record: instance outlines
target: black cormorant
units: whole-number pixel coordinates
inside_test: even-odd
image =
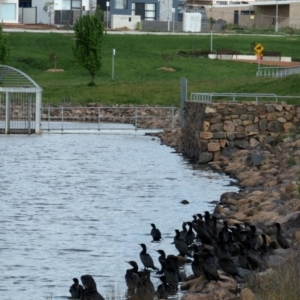
[[[157,228],[156,228],[155,224],[151,223],[150,225],[152,226],[151,232],[150,232],[153,239],[153,241],[160,241],[161,239],[161,233],[159,229]]]
[[[166,259],[166,255],[164,251],[165,250],[155,250],[161,255],[158,258],[159,261],[161,265],[161,270],[156,273],[157,274],[163,274],[164,272],[163,268],[164,264],[164,262]]]
[[[146,269],[149,268],[151,268],[155,270],[160,270],[154,266],[154,263],[152,257],[147,253],[147,249],[145,244],[140,244],[140,245],[143,249],[140,253],[140,257],[141,261]]]
[[[167,283],[166,280],[165,276],[160,276],[162,277],[159,277],[162,283],[159,285],[158,286],[156,292],[157,299],[168,299],[169,294],[170,290],[170,288]]]
[[[126,262],[129,263],[132,267],[132,269],[127,269],[125,275],[125,280],[129,293],[129,294],[133,294],[135,291],[137,287],[139,280],[140,274],[139,276],[138,266],[136,262],[134,261],[130,261]]]
[[[155,289],[153,283],[151,282],[150,275],[150,271],[146,269],[139,273],[141,274],[138,284],[135,296],[136,296],[136,299],[142,299],[149,300],[153,300],[155,295]],[[134,296],[133,299],[135,299]]]
[[[212,281],[210,280],[217,281],[226,281],[226,280],[220,277],[217,271],[216,267],[214,263],[214,257],[209,250],[205,248],[205,249],[202,250],[203,260],[202,269],[205,276],[208,281]]]
[[[98,293],[96,284],[92,276],[90,275],[82,275],[81,278],[82,283],[84,287],[84,291],[81,300],[104,300],[104,299],[101,294]]]
[[[181,256],[185,257],[185,255],[189,255],[188,247],[187,246],[185,242],[185,240],[180,237],[180,233],[178,229],[175,230],[176,234],[174,238],[174,243],[176,248]]]
[[[193,257],[194,259],[192,263],[191,262],[191,267],[194,275],[196,278],[201,276],[203,273],[202,266],[200,260],[200,258],[197,252],[196,254],[194,251]]]
[[[191,222],[187,222],[187,223],[189,227],[189,228],[186,233],[185,238],[185,242],[187,246],[190,246],[193,242],[195,238],[195,233],[194,235],[192,224]]]
[[[83,289],[82,285],[79,284],[79,280],[77,278],[73,278],[73,282],[74,282],[71,286],[69,290],[69,291],[71,294],[72,299],[81,299],[81,298],[83,294]]]
[[[242,277],[238,272],[237,268],[236,267],[234,264],[233,260],[229,257],[221,257],[223,258],[219,258],[219,262],[220,266],[225,272],[228,276],[232,276],[234,277],[239,276],[237,277]]]

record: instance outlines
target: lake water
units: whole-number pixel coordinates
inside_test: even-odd
[[[191,164],[178,154],[173,153],[171,148],[161,145],[159,139],[146,136],[83,134],[43,134],[39,136],[16,135],[0,136],[1,167],[0,196],[1,205],[0,220],[0,286],[2,300],[64,299],[70,295],[68,291],[73,279],[87,273],[93,275],[101,294],[110,300],[112,288],[118,295],[115,299],[124,299],[125,289],[124,273],[130,266],[124,261],[135,260],[142,267],[139,256],[141,250],[140,243],[145,243],[157,266],[160,267],[157,259],[158,253],[154,249],[163,249],[168,254],[178,254],[173,244],[174,229],[181,229],[182,222],[192,220],[192,214],[214,209],[210,201],[217,201],[224,192],[238,189],[227,185],[231,179],[225,176]],[[155,223],[162,233],[164,240],[160,243],[151,243],[150,223]],[[183,206],[180,202],[186,198],[191,204]],[[159,280],[153,275],[153,281],[156,287]],[[185,270],[190,273],[190,266],[186,265]]]

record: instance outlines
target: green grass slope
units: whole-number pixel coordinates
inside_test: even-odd
[[[185,76],[188,80],[188,92],[248,92],[275,93],[279,95],[295,95],[300,93],[299,76],[292,76],[278,79],[268,78],[255,78],[257,65],[242,62],[211,60],[203,56],[195,56],[183,57],[177,54],[182,50],[189,52],[203,50],[208,51],[210,44],[210,35],[153,35],[109,34],[104,36],[102,52],[102,67],[96,79],[97,87],[88,87],[89,73],[75,61],[72,52],[72,46],[75,42],[73,34],[43,33],[8,33],[7,38],[11,48],[11,56],[8,64],[23,71],[34,79],[43,89],[43,103],[54,104],[69,101],[75,104],[85,104],[93,102],[100,102],[104,104],[130,104],[169,105],[179,106],[180,92],[180,78]],[[266,49],[282,51],[282,56],[292,56],[295,60],[299,55],[300,37],[238,36],[215,35],[213,39],[213,49],[224,48],[232,48],[246,54],[251,53],[251,43],[261,43]],[[54,67],[54,63],[48,58],[51,53],[57,53],[57,67],[65,72],[50,73],[45,71]],[[114,80],[112,80],[112,49],[116,49],[116,55],[114,59]],[[175,72],[157,70],[162,67],[174,68]]]

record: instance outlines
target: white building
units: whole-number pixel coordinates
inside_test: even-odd
[[[97,4],[97,0],[0,0],[0,21],[4,23],[35,23],[54,24],[55,18],[55,11],[60,11],[62,12],[79,10],[77,11],[85,11],[94,10]],[[59,15],[63,16],[64,12]]]
[[[18,23],[19,21],[19,0],[0,0],[0,18],[1,22],[6,23]]]

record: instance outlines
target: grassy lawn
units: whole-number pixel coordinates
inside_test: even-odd
[[[43,102],[53,104],[71,101],[75,104],[85,104],[95,102],[106,104],[126,104],[171,105],[179,106],[180,92],[180,78],[185,76],[188,80],[188,92],[248,92],[275,93],[279,95],[296,95],[300,93],[299,76],[292,76],[278,79],[268,78],[255,78],[257,65],[242,62],[211,60],[205,57],[183,57],[178,55],[178,51],[208,50],[210,46],[210,35],[197,36],[147,35],[105,35],[103,43],[102,56],[102,67],[96,79],[97,87],[87,87],[90,78],[88,71],[76,63],[72,53],[74,38],[73,34],[43,33],[5,33],[11,46],[11,56],[8,64],[23,71],[34,79],[43,89]],[[291,56],[295,61],[300,59],[299,47],[300,43],[300,37],[280,36],[271,37],[266,36],[238,35],[234,36],[217,35],[213,37],[213,49],[224,48],[233,48],[245,54],[250,54],[252,42],[261,43],[265,49],[281,51],[282,56]],[[53,52],[57,54],[57,68],[65,70],[60,73],[48,73],[47,69],[54,68],[54,64],[50,61],[49,56]],[[116,49],[116,55],[114,59],[114,80],[112,80],[112,49]],[[175,72],[156,70],[161,67],[173,67]]]

